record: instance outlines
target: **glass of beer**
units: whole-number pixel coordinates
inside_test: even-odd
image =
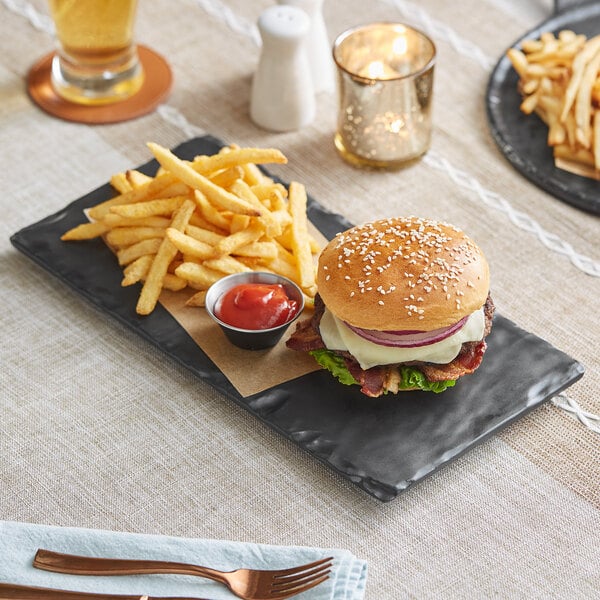
[[[55,91],[63,98],[74,103],[92,105],[112,103],[129,98],[139,90],[143,82],[144,74],[133,39],[134,24],[137,8],[137,0],[48,0],[51,14],[56,29],[57,50],[52,62],[51,79]]]

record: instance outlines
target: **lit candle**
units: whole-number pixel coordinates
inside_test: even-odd
[[[431,133],[431,98],[435,57],[435,47],[426,35],[403,25],[382,23],[356,28],[339,36],[334,45],[334,56],[339,72],[340,108],[335,143],[342,156],[354,164],[382,167],[396,167],[423,154],[429,148]]]
[[[359,74],[364,77],[371,79],[392,79],[398,77],[398,73],[386,63],[380,60],[373,60]]]

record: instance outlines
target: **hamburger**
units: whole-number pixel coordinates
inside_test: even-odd
[[[285,344],[291,349],[308,352],[343,384],[358,385],[363,393],[372,397],[409,390],[421,390],[439,393],[454,385],[459,378],[475,371],[481,363],[486,349],[485,339],[491,330],[494,308],[489,292],[490,281],[488,264],[479,246],[459,229],[449,224],[416,217],[399,217],[365,223],[338,234],[319,255],[314,314],[308,319],[300,322]]]

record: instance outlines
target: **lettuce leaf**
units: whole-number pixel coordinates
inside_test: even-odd
[[[317,349],[309,352],[322,367],[328,370],[344,385],[351,385],[359,383],[348,370],[346,366],[343,358],[326,349]]]
[[[434,393],[440,393],[455,385],[456,380],[449,380],[434,382],[429,382],[421,371],[415,368],[407,366],[403,366],[398,368],[401,376],[399,389],[409,389],[416,388],[426,391],[430,391]],[[359,383],[352,375],[347,368],[344,359],[331,351],[326,349],[313,350],[309,352],[318,363],[324,368],[328,370],[344,385],[351,385]]]
[[[413,388],[416,387],[424,391],[430,391],[436,393],[440,393],[455,385],[456,380],[448,380],[433,382],[428,381],[423,373],[417,369],[412,367],[403,366],[399,368],[401,379],[399,387],[401,389]]]

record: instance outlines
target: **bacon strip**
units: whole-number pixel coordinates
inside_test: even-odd
[[[423,372],[428,381],[434,382],[448,380],[455,380],[464,375],[474,372],[481,364],[487,345],[484,340],[479,342],[471,342],[463,344],[461,351],[455,359],[446,365],[438,365],[430,363],[425,363],[419,364],[417,368]]]

